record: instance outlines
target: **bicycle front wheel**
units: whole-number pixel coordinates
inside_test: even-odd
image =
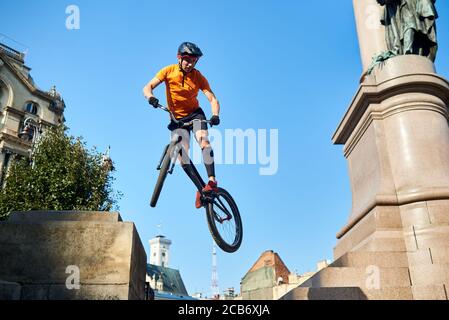
[[[156,205],[158,200],[165,180],[168,173],[171,162],[170,154],[170,150],[171,148],[169,147],[166,152],[160,169],[158,178],[154,189],[150,203],[150,206],[154,208]]]
[[[218,188],[218,192],[214,193],[213,198],[206,206],[207,218],[208,226],[212,236],[216,243],[223,251],[231,253],[237,251],[241,244],[243,235],[243,229],[240,214],[237,205],[230,194],[225,190],[221,188]]]

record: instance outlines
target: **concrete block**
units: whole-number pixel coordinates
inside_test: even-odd
[[[102,212],[63,212],[57,213],[34,212],[27,214],[21,213],[13,214],[9,220],[0,224],[0,279],[22,283],[27,289],[22,293],[23,297],[33,299],[41,297],[55,297],[54,290],[47,285],[64,286],[67,280],[72,277],[78,278],[80,285],[89,288],[98,288],[102,285],[107,286],[115,285],[120,293],[124,287],[128,288],[127,296],[119,293],[120,299],[143,299],[146,273],[146,255],[134,224],[130,222],[122,222],[118,213],[109,215]],[[91,292],[82,290],[74,297],[78,297],[84,292]],[[104,287],[107,292],[113,289]],[[109,294],[100,296],[115,296]]]
[[[11,281],[29,283],[64,283],[69,275],[67,269],[73,266],[79,269],[81,282],[87,284],[127,283],[129,279],[129,264],[131,259],[132,237],[134,225],[127,222],[118,224],[71,221],[60,221],[35,224],[0,224],[0,252],[4,258],[0,263],[0,276]]]
[[[18,283],[3,281],[0,280],[0,300],[20,300],[21,292],[21,285]]]

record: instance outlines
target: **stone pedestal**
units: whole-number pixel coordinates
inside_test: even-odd
[[[362,63],[363,70],[364,74],[368,69],[372,62],[373,57],[387,50],[385,39],[385,29],[380,23],[382,11],[382,7],[378,4],[376,0],[353,0],[354,11],[357,30]]]
[[[373,74],[361,85],[333,138],[335,144],[344,144],[344,154],[348,161],[353,200],[349,223],[336,235],[340,240],[335,250],[336,258],[349,251],[368,244],[364,242],[369,234],[376,243],[375,248],[382,248],[382,239],[389,243],[387,247],[396,250],[406,249],[401,229],[410,225],[411,214],[408,213],[412,204],[426,206],[429,201],[442,204],[449,198],[449,131],[447,106],[449,102],[449,83],[437,75],[432,62],[424,57],[413,55],[393,57],[374,70]]]
[[[62,299],[144,299],[146,268],[146,255],[135,226],[130,222],[123,222],[118,213],[91,212],[39,212],[13,213],[7,221],[0,223],[0,290],[0,297],[25,300],[34,299],[47,300]]]
[[[374,69],[361,85],[350,106],[333,137],[334,144],[344,144],[344,154],[348,161],[352,195],[352,209],[347,223],[337,234],[338,242],[334,250],[334,262],[284,297],[290,299],[448,299],[449,273],[449,128],[448,124],[449,82],[437,75],[433,63],[425,57],[413,55],[393,57]]]

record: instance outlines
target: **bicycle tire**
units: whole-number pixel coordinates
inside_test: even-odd
[[[170,165],[171,163],[171,159],[170,157],[171,145],[167,150],[164,157],[161,167],[159,171],[159,175],[154,189],[150,203],[150,206],[154,208],[156,205],[158,200],[164,183],[169,170]]]
[[[218,187],[218,192],[214,193],[214,202],[209,202],[206,206],[207,219],[209,230],[216,244],[225,252],[232,253],[238,250],[241,244],[243,236],[243,227],[241,217],[237,205],[231,195],[224,189]],[[227,220],[219,222],[217,216],[223,216],[222,214],[218,214],[217,211],[223,211],[220,207],[224,206],[223,201],[216,203],[223,199],[229,207],[225,208],[231,216],[231,220]],[[231,232],[230,238],[224,236],[224,231],[219,231],[224,222],[230,222],[231,226],[226,228]]]

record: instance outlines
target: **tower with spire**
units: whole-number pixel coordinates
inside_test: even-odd
[[[150,245],[150,264],[163,267],[169,267],[169,248],[172,242],[163,235],[159,235],[149,241]]]

